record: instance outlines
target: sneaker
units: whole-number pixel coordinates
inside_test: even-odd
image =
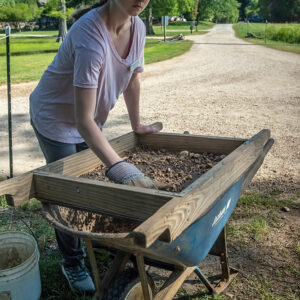
[[[79,294],[84,294],[86,293],[91,294],[95,292],[95,287],[91,277],[90,276],[84,264],[74,265],[76,266],[70,266],[62,264],[62,272],[68,281],[69,284],[72,291]]]

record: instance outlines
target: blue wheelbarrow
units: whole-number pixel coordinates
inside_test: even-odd
[[[256,173],[274,142],[270,137],[270,131],[265,129],[248,139],[229,138],[183,134],[159,133],[144,136],[140,136],[130,133],[110,141],[115,150],[121,155],[139,145],[145,145],[154,149],[165,149],[173,151],[187,150],[194,153],[210,152],[226,155],[224,159],[179,193],[174,193],[120,185],[77,177],[95,168],[102,163],[90,150],[86,150],[0,184],[0,195],[5,194],[9,203],[15,206],[21,205],[28,198],[35,197],[43,201],[43,214],[54,227],[69,234],[77,236],[85,240],[97,292],[93,298],[106,300],[125,299],[165,300],[172,299],[187,277],[194,271],[211,293],[221,293],[239,272],[228,265],[225,226],[236,205],[241,194]],[[130,232],[116,233],[92,232],[90,221],[83,219],[91,212],[135,221],[138,225]],[[110,267],[101,280],[93,246],[95,242],[99,245],[111,249],[115,256]],[[209,278],[205,276],[198,266],[208,254],[220,257],[221,273]],[[172,271],[159,290],[155,292],[153,280],[146,270],[147,265],[159,267]],[[71,220],[70,212],[66,207],[76,212],[87,211],[82,214],[74,213],[82,219],[80,225]],[[154,123],[158,130],[162,128],[162,123]],[[128,268],[128,261],[132,262],[132,268]]]

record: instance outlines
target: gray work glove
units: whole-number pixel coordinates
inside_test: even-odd
[[[125,161],[121,161],[112,165],[105,173],[108,178],[116,183],[129,185],[134,186],[143,187],[151,189],[152,188],[157,189],[154,183],[149,177],[145,177],[143,173],[138,170],[134,165]]]

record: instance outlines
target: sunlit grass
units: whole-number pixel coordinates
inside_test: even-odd
[[[258,44],[262,45],[279,50],[287,51],[296,53],[300,54],[300,24],[275,24],[253,23],[239,23],[233,25],[235,32],[236,36],[249,42]],[[251,33],[254,37],[247,38],[247,33]]]

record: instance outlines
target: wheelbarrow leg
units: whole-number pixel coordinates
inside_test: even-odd
[[[154,300],[170,300],[174,297],[178,290],[189,275],[194,271],[194,267],[189,267],[183,270],[176,270],[172,272],[172,273],[162,286],[159,291],[154,298]]]
[[[237,270],[229,266],[228,259],[227,245],[226,238],[226,232],[224,227],[215,243],[209,253],[212,255],[221,257],[220,258],[221,270],[222,272],[220,276],[214,276],[210,278],[206,278],[198,267],[195,267],[195,272],[211,293],[215,293],[218,294],[224,291],[235,277],[237,276],[238,272]]]
[[[92,272],[96,289],[95,300],[99,296],[101,289],[101,281],[99,275],[99,273],[95,256],[94,251],[92,245],[92,241],[89,239],[84,239],[86,246],[90,262],[92,270]]]
[[[141,281],[142,288],[144,296],[144,300],[151,300],[149,292],[148,285],[147,275],[145,269],[144,258],[142,255],[138,254],[137,253],[136,258],[137,264],[139,276]]]
[[[85,239],[85,243],[87,248],[88,255],[90,260],[91,267],[96,289],[96,292],[94,296],[93,295],[93,300],[99,300],[102,298],[103,294],[110,284],[123,269],[124,269],[127,262],[130,256],[130,254],[125,253],[121,251],[117,251],[116,255],[109,270],[106,273],[102,281],[100,279],[99,272],[94,251],[92,245],[92,241],[89,239]]]
[[[103,292],[107,289],[110,284],[123,270],[130,257],[130,254],[121,251],[117,251],[116,255],[109,270],[106,273],[103,279],[102,284],[102,290]]]

